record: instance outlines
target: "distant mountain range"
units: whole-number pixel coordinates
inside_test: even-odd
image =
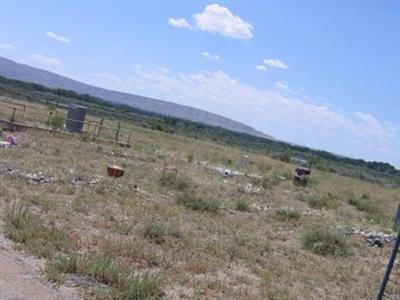
[[[109,90],[93,86],[44,70],[15,62],[0,56],[0,75],[8,78],[36,83],[53,88],[60,88],[74,91],[81,94],[87,94],[104,99],[109,101],[123,103],[139,109],[179,118],[186,119],[192,121],[220,127],[239,132],[250,134],[256,136],[272,139],[272,137],[261,132],[247,125],[222,116],[199,109],[170,102],[127,93]]]

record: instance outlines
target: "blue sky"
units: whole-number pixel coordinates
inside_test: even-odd
[[[397,116],[400,112],[398,75],[400,68],[400,2],[310,1],[306,2],[226,1],[219,2],[197,1],[15,1],[1,0],[1,55],[23,63],[53,71],[98,86],[150,96],[209,110],[248,124],[279,139],[354,157],[389,162],[400,168],[400,122]]]

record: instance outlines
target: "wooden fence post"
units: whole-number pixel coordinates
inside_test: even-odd
[[[91,122],[91,120],[88,121],[88,125],[87,132],[91,131],[90,130]]]
[[[53,113],[51,110],[49,113],[47,124],[49,127]]]
[[[99,125],[95,125],[93,129],[92,138],[93,141],[97,140],[96,139],[96,132]]]
[[[118,125],[116,130],[115,139],[115,143],[118,143],[120,128],[120,122],[118,122]]]
[[[96,127],[98,128],[97,133],[97,137],[101,136],[100,135],[104,120],[105,119],[101,119],[98,126]]]
[[[130,142],[132,131],[130,131],[129,134],[127,141],[127,144],[129,147],[130,143]]]
[[[13,122],[15,121],[16,108],[13,108],[12,116],[11,117],[10,121]]]

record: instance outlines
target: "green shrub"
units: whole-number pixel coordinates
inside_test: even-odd
[[[290,208],[281,208],[276,211],[276,215],[277,215],[279,219],[284,220],[293,220],[295,221],[300,219],[301,215],[301,213],[300,212]]]
[[[353,195],[348,199],[348,203],[353,206],[358,210],[364,213],[369,222],[381,223],[387,221],[384,214],[382,210],[378,205],[378,204],[370,199],[369,195],[365,194],[358,198]]]
[[[264,189],[271,189],[276,186],[280,183],[280,179],[278,178],[274,175],[270,176],[268,176],[264,177],[262,184],[262,185]]]
[[[182,232],[175,226],[161,223],[153,222],[146,224],[143,234],[145,238],[155,239],[161,241],[162,241],[168,236],[175,237],[173,238],[181,239],[183,236]]]
[[[319,209],[326,208],[337,208],[339,204],[336,196],[330,193],[327,194],[322,196],[318,196],[316,195],[306,198],[306,201],[311,208]]]
[[[174,189],[180,191],[185,191],[190,189],[192,185],[192,182],[190,178],[182,175],[177,172],[171,171],[167,171],[163,170],[158,179],[160,186]]]
[[[347,256],[351,254],[351,249],[345,237],[334,229],[328,226],[315,226],[308,230],[303,236],[303,245],[306,249],[311,251],[315,254],[325,256]]]
[[[273,169],[273,166],[269,164],[262,162],[258,164],[257,165],[257,166],[260,172],[264,173],[265,174],[269,172]]]
[[[48,111],[54,112],[55,110],[56,112],[56,105],[54,103],[50,103],[50,101],[47,105]]]
[[[161,293],[161,278],[155,275],[145,274],[138,274],[133,270],[120,265],[107,258],[97,258],[92,255],[79,254],[75,253],[71,253],[68,257],[60,257],[58,261],[54,262],[48,266],[47,271],[48,276],[53,280],[57,280],[63,277],[57,276],[57,272],[60,274],[67,273],[71,273],[93,277],[99,282],[107,285],[111,287],[112,299],[158,299]]]
[[[204,212],[217,212],[220,208],[219,204],[215,199],[209,198],[205,198],[196,196],[191,193],[185,193],[180,195],[179,195],[176,201],[177,205],[182,205],[186,208],[194,210],[196,210]]]
[[[189,154],[188,153],[187,158],[188,163],[192,163],[194,159],[194,158],[193,154]]]
[[[293,155],[292,151],[287,150],[283,153],[282,153],[278,156],[280,161],[290,163],[291,161],[291,159]]]
[[[56,251],[64,249],[68,244],[68,237],[65,232],[54,227],[54,226],[46,228],[39,217],[32,214],[27,207],[22,204],[17,205],[14,203],[12,207],[6,211],[4,228],[6,236],[12,240],[20,244],[21,247],[35,255],[47,258],[51,257],[54,253]]]
[[[50,117],[50,126],[54,129],[61,129],[64,125],[64,117],[56,114]]]
[[[152,130],[163,131],[164,131],[164,128],[162,124],[158,123],[159,124],[153,124],[151,127]]]
[[[328,206],[328,199],[324,197],[315,196],[313,197],[308,197],[306,201],[311,208],[313,208],[320,209]]]
[[[250,207],[249,203],[246,199],[240,198],[235,201],[235,210],[239,211],[246,212],[250,211]]]

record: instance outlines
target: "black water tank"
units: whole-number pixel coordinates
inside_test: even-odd
[[[73,104],[70,104],[68,108],[67,118],[66,125],[66,129],[70,132],[77,132],[81,134],[84,123],[87,109],[86,107]]]

